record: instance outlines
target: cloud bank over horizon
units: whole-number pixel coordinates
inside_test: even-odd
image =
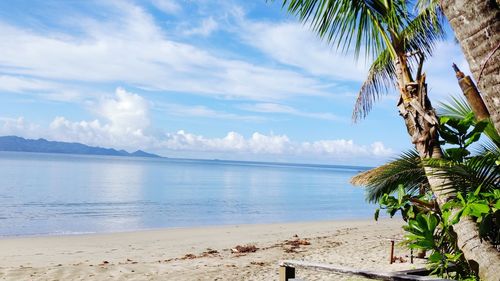
[[[181,130],[175,132],[153,133],[150,122],[150,110],[153,105],[141,96],[127,91],[123,88],[117,88],[113,98],[103,98],[97,103],[92,105],[89,110],[93,112],[95,119],[91,120],[72,121],[62,116],[55,117],[48,126],[31,122],[22,117],[0,119],[0,135],[15,135],[28,138],[45,138],[51,140],[71,142],[78,142],[89,145],[110,147],[131,150],[142,149],[168,156],[214,158],[230,154],[232,155],[226,159],[256,160],[261,156],[265,159],[272,159],[276,156],[285,161],[301,161],[314,162],[313,159],[320,163],[357,163],[356,159],[362,157],[377,161],[385,160],[389,157],[394,155],[394,151],[379,141],[366,145],[361,145],[347,139],[335,139],[302,141],[295,141],[284,135],[267,134],[256,132],[247,137],[237,132],[231,131],[222,137],[207,137]]]

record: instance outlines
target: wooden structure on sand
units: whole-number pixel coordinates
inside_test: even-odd
[[[370,279],[392,281],[448,281],[448,279],[442,279],[434,277],[424,276],[430,272],[425,269],[419,269],[402,271],[392,272],[381,272],[369,271],[337,266],[329,264],[324,264],[302,261],[287,260],[279,262],[279,281],[289,281],[298,280],[305,281],[301,279],[296,279],[295,274],[295,267],[326,271],[331,272],[364,277]]]

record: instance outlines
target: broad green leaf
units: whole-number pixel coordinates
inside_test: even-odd
[[[468,205],[463,208],[462,216],[467,216],[469,215],[471,211],[471,207]]]
[[[463,197],[461,192],[458,192],[457,194],[457,198],[461,201],[462,205],[466,206],[464,205],[466,205],[465,199]]]
[[[398,204],[401,205],[403,200],[403,198],[405,194],[404,186],[401,183],[398,187]]]
[[[442,116],[438,119],[440,119],[440,124],[443,125],[447,123],[451,118],[452,117],[446,116]]]
[[[485,130],[489,123],[486,121],[479,121],[474,125],[474,129],[465,136],[465,140],[466,139],[470,138],[473,134],[480,133],[481,133]]]
[[[465,145],[466,147],[479,140],[482,134],[482,132],[477,132],[473,134],[468,138],[467,139],[465,143]]]
[[[460,142],[459,138],[456,134],[452,133],[447,130],[443,128],[441,128],[440,131],[440,135],[446,142],[447,143],[452,144],[456,144],[456,145],[460,144]]]
[[[473,203],[469,205],[470,207],[470,215],[476,217],[481,217],[482,214],[486,214],[489,213],[490,209],[488,205],[487,204]]]
[[[476,189],[473,194],[476,196],[478,196],[478,195],[480,192],[482,186],[480,184]]]
[[[439,252],[434,252],[428,257],[430,258],[428,258],[430,262],[435,262],[433,263],[441,261],[443,257],[442,256]]]
[[[463,148],[450,148],[446,149],[446,151],[453,160],[461,162],[463,158],[469,155],[470,153],[467,149]]]
[[[465,209],[461,209],[461,210],[457,212],[451,221],[452,226],[453,225],[459,222],[463,214],[463,210]]]

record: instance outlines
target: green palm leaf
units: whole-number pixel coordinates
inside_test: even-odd
[[[359,56],[360,50],[364,47],[366,59],[374,58],[367,77],[360,90],[353,112],[353,120],[357,121],[365,117],[381,94],[386,94],[395,86],[395,73],[392,60],[396,58],[397,54],[418,53],[423,57],[415,58],[410,58],[410,66],[417,63],[417,59],[422,59],[431,53],[435,41],[443,37],[439,14],[435,7],[433,0],[421,1],[418,5],[418,13],[414,15],[408,12],[407,1],[401,0],[282,0],[282,6],[291,14],[298,16],[301,21],[310,24],[311,28],[322,38],[347,52],[354,43],[355,58]]]
[[[451,192],[463,192],[461,193],[473,192],[480,186],[482,192],[490,192],[500,188],[500,168],[496,163],[500,155],[500,151],[497,149],[493,151],[486,151],[482,154],[466,159],[463,163],[458,163],[454,161],[441,159],[427,159],[424,164],[432,168],[432,174],[438,177],[449,179],[446,184],[441,186],[442,189]]]
[[[319,34],[320,38],[325,38],[328,42],[332,42],[345,51],[349,50],[353,43],[356,57],[359,55],[361,49],[364,49],[367,57],[377,57],[384,49],[388,49],[392,54],[396,54],[390,42],[391,32],[387,27],[392,26],[392,31],[397,32],[399,26],[403,26],[408,17],[406,6],[406,1],[400,0],[394,0],[390,1],[386,0],[282,0],[282,5],[291,14],[298,16],[301,21],[309,23],[312,29]]]
[[[353,111],[352,119],[355,123],[360,119],[365,118],[372,108],[375,101],[379,98],[382,93],[387,94],[394,85],[395,69],[389,52],[385,49],[379,56],[370,67],[367,78],[363,84],[358,94]]]
[[[436,23],[431,11],[425,10],[410,21],[404,29],[399,34],[393,34],[393,44],[398,52],[410,54],[419,54],[419,56],[413,56],[409,58],[410,67],[417,65],[419,60],[424,59],[431,54],[435,41],[443,39],[444,33],[440,24]],[[390,51],[386,49],[381,52],[372,64],[369,70],[367,78],[363,84],[358,94],[354,108],[352,118],[355,123],[366,116],[372,108],[375,101],[383,94],[388,94],[396,83],[396,75]],[[421,75],[418,72],[417,76]]]
[[[404,153],[394,160],[384,165],[362,173],[352,178],[351,183],[355,185],[362,185],[366,187],[366,199],[370,202],[377,202],[385,194],[391,194],[398,190],[399,185],[403,185],[408,194],[418,194],[420,189],[429,190],[429,185],[419,155],[415,150],[411,150]]]
[[[461,119],[465,119],[472,111],[472,109],[468,103],[463,97],[459,96],[452,96],[451,99],[444,103],[439,103],[438,112],[440,116],[445,116],[453,118]]]

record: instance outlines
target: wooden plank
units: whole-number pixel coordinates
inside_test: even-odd
[[[323,264],[304,261],[284,260],[279,263],[280,267],[289,268],[301,267],[304,268],[328,271],[352,275],[362,276],[371,279],[393,281],[449,281],[448,279],[444,279],[426,276],[411,275],[407,273],[411,271],[393,272],[380,272],[361,270],[345,267],[328,264]],[[414,269],[410,272],[416,272]],[[283,281],[287,281],[286,279]],[[280,275],[281,277],[281,270]]]
[[[288,281],[292,279],[295,279],[295,267],[280,266],[279,271],[279,281]]]

